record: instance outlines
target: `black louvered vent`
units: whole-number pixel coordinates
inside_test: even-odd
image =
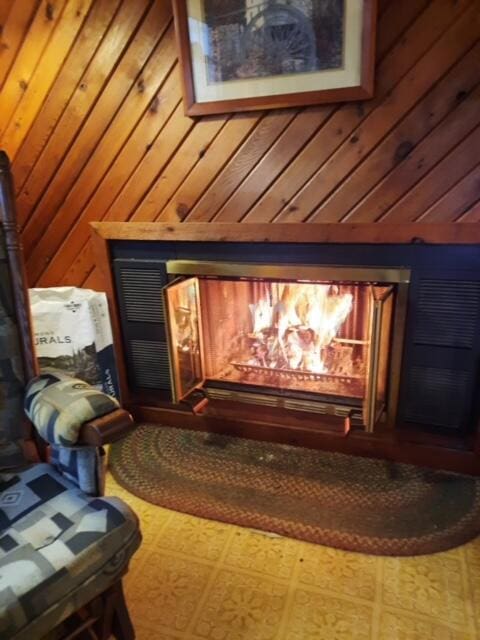
[[[168,347],[166,343],[147,340],[131,340],[129,344],[133,366],[133,377],[135,385],[141,388],[156,389],[170,389],[170,377]]]
[[[458,428],[462,420],[466,401],[465,393],[468,386],[468,372],[462,371],[420,366],[413,366],[409,373],[405,411],[405,419],[417,423],[449,428]]]
[[[472,348],[476,330],[480,305],[480,282],[469,281],[424,279],[420,282],[414,340],[416,344],[421,344],[450,347]]]
[[[162,289],[166,284],[164,272],[158,270],[136,269],[123,268],[120,273],[123,300],[128,321],[135,322],[160,323],[164,323],[164,310]]]

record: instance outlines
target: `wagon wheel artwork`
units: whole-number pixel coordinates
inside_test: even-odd
[[[271,5],[258,13],[251,19],[246,28],[244,36],[243,48],[245,59],[242,75],[273,75],[289,73],[314,71],[316,63],[316,53],[315,34],[310,20],[302,11],[294,7],[276,4]]]

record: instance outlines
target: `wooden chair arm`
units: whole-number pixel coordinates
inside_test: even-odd
[[[83,424],[80,430],[80,435],[77,444],[93,446],[102,446],[116,441],[124,437],[134,429],[134,422],[132,416],[125,409],[118,409],[104,416],[90,421]]]

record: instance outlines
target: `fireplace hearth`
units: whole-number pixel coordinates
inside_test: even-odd
[[[123,400],[137,419],[186,428],[219,432],[480,474],[479,395],[477,391],[480,371],[480,236],[472,225],[378,225],[134,224],[94,224],[94,246],[111,306]]]

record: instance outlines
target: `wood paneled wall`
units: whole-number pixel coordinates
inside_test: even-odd
[[[169,0],[0,0],[0,146],[6,149],[13,162],[19,216],[27,258],[27,269],[31,285],[70,284],[96,286],[98,279],[89,244],[89,220],[260,222],[433,222],[480,221],[480,0],[380,0],[377,45],[376,97],[367,102],[189,119],[183,115],[176,48]]]

